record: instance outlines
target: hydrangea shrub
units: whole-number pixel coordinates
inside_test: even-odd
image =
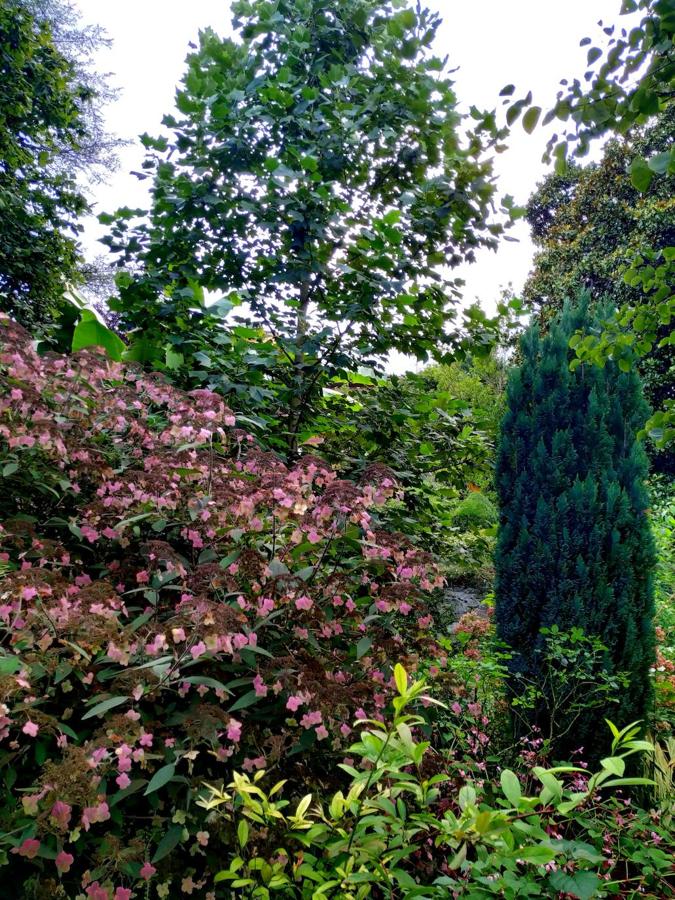
[[[321,784],[352,741],[351,732],[357,718],[381,718],[395,691],[391,666],[398,660],[412,673],[424,659],[444,660],[430,633],[425,597],[442,583],[432,560],[404,537],[378,528],[378,511],[398,490],[389,469],[372,465],[360,483],[342,480],[319,458],[305,455],[292,468],[259,449],[218,395],[202,389],[185,393],[132,365],[112,362],[93,348],[68,356],[36,355],[27,332],[5,317],[0,319],[0,759],[5,787],[0,814],[2,861],[44,895],[117,900],[146,896],[145,887],[153,881],[159,896],[209,895],[221,861],[219,827],[195,801],[203,781],[226,781],[234,766],[252,773],[262,767]]]

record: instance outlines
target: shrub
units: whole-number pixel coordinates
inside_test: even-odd
[[[646,513],[648,503],[644,485],[647,458],[635,435],[647,415],[638,376],[609,362],[605,368],[571,364],[570,338],[581,327],[590,327],[584,304],[577,311],[566,308],[544,339],[532,328],[522,342],[522,364],[511,376],[508,391],[508,406],[502,427],[497,466],[497,484],[501,510],[496,562],[496,619],[499,636],[513,649],[512,672],[539,679],[543,628],[583,628],[589,637],[598,637],[607,647],[601,666],[610,673],[629,672],[631,682],[618,694],[618,720],[644,719],[651,705],[652,687],[649,671],[654,662],[653,591],[654,546]],[[576,721],[570,740],[591,750],[597,737],[597,712],[591,710]],[[559,742],[559,753],[574,749],[565,742]],[[549,702],[533,718],[545,718]]]
[[[394,898],[503,897],[548,897],[665,896],[671,867],[672,834],[667,823],[636,809],[629,809],[612,792],[646,780],[623,778],[627,758],[652,748],[638,739],[636,726],[614,731],[611,753],[594,774],[573,764],[549,769],[537,766],[520,774],[504,768],[497,784],[458,778],[458,772],[436,766],[428,743],[417,738],[425,719],[405,710],[416,703],[432,703],[422,680],[409,684],[404,670],[398,665],[394,673],[399,691],[391,724],[364,720],[360,740],[349,749],[354,763],[341,765],[350,777],[350,785],[324,802],[308,793],[293,806],[287,798],[293,787],[280,782],[267,788],[263,770],[253,777],[237,772],[227,789],[211,785],[200,803],[224,824],[232,838],[224,866],[215,881],[227,884],[229,897],[281,898],[330,897],[359,900],[373,896]]]
[[[497,521],[497,512],[493,504],[485,494],[478,492],[472,492],[459,503],[452,513],[452,517],[457,524],[476,527],[479,526],[487,527],[493,524]]]
[[[675,486],[666,480],[654,479],[650,485],[652,500],[650,516],[657,548],[657,562],[655,584],[657,649],[655,669],[656,715],[655,730],[661,732],[672,732],[675,727],[675,496]]]
[[[255,446],[219,396],[203,389],[185,393],[155,377],[86,349],[69,357],[35,355],[25,331],[4,317],[0,321],[0,470],[5,484],[0,500],[0,759],[5,785],[0,812],[1,846],[27,896],[75,895],[122,900],[149,881],[161,882],[164,896],[175,896],[182,878],[204,885],[221,864],[217,836],[194,801],[200,783],[227,777],[233,765],[251,772],[264,766],[330,785],[334,776],[333,756],[344,751],[356,719],[381,717],[394,693],[391,658],[400,657],[412,671],[420,659],[443,657],[428,633],[431,622],[423,601],[441,581],[429,555],[415,549],[405,537],[379,528],[378,510],[398,489],[383,465],[367,467],[359,483],[342,480],[319,458],[305,455],[291,468]]]

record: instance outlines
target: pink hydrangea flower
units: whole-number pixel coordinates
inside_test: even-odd
[[[95,881],[86,888],[86,893],[90,900],[109,900],[109,896],[107,888],[101,886],[99,882]]]
[[[107,802],[103,801],[93,807],[85,807],[82,812],[81,821],[86,832],[92,824],[104,822],[110,819],[110,812]]]
[[[40,850],[41,843],[38,839],[30,838],[23,841],[23,843],[18,847],[13,848],[11,852],[15,853],[26,858],[31,859],[35,858]]]
[[[39,725],[29,720],[30,721],[26,722],[22,729],[23,733],[35,739],[39,731]]]
[[[59,873],[60,874],[67,873],[74,862],[74,856],[63,850],[56,855],[55,864]]]
[[[315,725],[320,725],[322,721],[322,713],[317,710],[306,713],[302,718],[301,723],[302,726],[307,729]]]
[[[254,677],[253,681],[253,685],[255,693],[257,697],[266,697],[268,692],[268,688],[265,684],[262,676],[258,674]]]
[[[203,655],[207,652],[207,648],[205,643],[203,641],[199,641],[190,649],[190,653],[194,660]]]
[[[147,881],[156,873],[156,869],[150,862],[146,861],[141,868],[139,873],[141,878]]]
[[[131,900],[132,894],[131,889],[121,887],[117,887],[114,896],[113,900]]]
[[[72,807],[63,801],[57,800],[53,805],[50,814],[51,819],[63,830],[67,829],[69,824],[72,811]]]
[[[231,718],[228,724],[227,731],[227,738],[235,743],[241,740],[242,723],[233,718]]]
[[[298,610],[310,610],[313,605],[312,599],[307,596],[303,595],[295,600],[295,605]]]

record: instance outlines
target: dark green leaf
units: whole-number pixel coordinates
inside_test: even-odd
[[[172,825],[160,842],[152,859],[153,864],[158,862],[168,855],[180,842],[183,834],[184,826],[180,825]]]
[[[144,793],[146,796],[158,790],[167,784],[174,777],[176,768],[175,762],[164,766],[157,770],[151,779]]]
[[[128,702],[130,698],[127,696],[116,696],[108,699],[97,704],[87,711],[82,717],[83,721],[93,717],[94,716],[101,716],[110,710]]]
[[[535,106],[529,108],[523,117],[523,127],[527,133],[532,133],[536,127],[541,114],[541,107]]]

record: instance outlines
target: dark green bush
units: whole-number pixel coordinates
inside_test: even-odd
[[[610,363],[604,368],[570,363],[569,339],[579,329],[593,327],[584,303],[576,311],[567,306],[543,339],[533,327],[522,340],[522,363],[511,376],[498,453],[497,486],[501,508],[496,563],[496,618],[499,637],[513,649],[512,672],[527,679],[536,678],[541,670],[542,629],[556,625],[566,631],[578,626],[607,646],[601,665],[606,672],[630,672],[630,683],[620,693],[616,719],[623,722],[647,717],[653,692],[649,671],[654,662],[653,593],[654,547],[647,515],[648,500],[644,484],[647,457],[635,436],[647,414],[639,377]],[[568,739],[589,748],[596,744],[598,713],[590,711],[578,720]],[[534,720],[546,718],[547,702],[534,712]]]

